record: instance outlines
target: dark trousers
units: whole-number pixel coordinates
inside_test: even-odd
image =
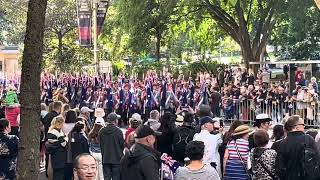
[[[53,169],[53,180],[64,180],[64,175],[65,169],[64,168],[60,168],[58,169]]]
[[[103,168],[104,180],[120,180],[120,165],[118,164],[103,164]]]
[[[71,163],[66,163],[66,165],[64,171],[64,180],[72,180],[73,178],[73,164]]]
[[[220,107],[219,106],[217,107],[212,107],[212,109],[211,109],[214,117],[220,117]]]
[[[12,127],[11,128],[11,133],[10,131],[9,135],[14,135],[19,136],[19,127],[15,126],[14,126]]]

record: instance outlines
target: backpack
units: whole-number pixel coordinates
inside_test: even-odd
[[[130,148],[135,142],[135,131],[133,131],[129,133],[127,137],[126,142],[125,142],[127,146],[127,148]]]
[[[130,158],[132,157],[132,153],[130,150],[126,149],[124,155],[121,160],[120,163],[120,173],[121,171],[120,178],[122,180],[132,180],[133,177],[137,177],[141,176],[139,174],[138,164],[137,162],[147,157],[152,156],[154,156],[150,153],[146,153],[136,158]]]
[[[301,159],[302,171],[304,179],[309,180],[315,180],[320,179],[320,162],[317,153],[314,149],[305,146],[307,145],[305,143],[302,148],[302,153]]]
[[[193,137],[195,133],[195,131],[193,128],[185,127],[179,127],[173,137],[173,149],[174,155],[176,160],[182,161],[185,156],[185,148],[189,142],[193,140]]]

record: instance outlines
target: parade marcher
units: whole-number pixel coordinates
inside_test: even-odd
[[[64,123],[64,119],[62,116],[58,116],[54,118],[53,119],[51,125],[48,132],[46,145],[47,153],[49,154],[48,169],[52,170],[52,176],[50,179],[49,170],[48,171],[48,173],[49,179],[58,180],[64,180],[64,171],[66,163],[67,157],[67,144],[68,140],[64,133],[63,134],[62,128]]]
[[[205,151],[203,159],[203,163],[209,165],[210,165],[215,168],[220,176],[221,178],[222,176],[220,162],[220,156],[218,150],[219,145],[223,142],[222,141],[221,133],[215,134],[217,135],[211,134],[211,132],[220,130],[219,123],[220,122],[215,121],[210,117],[209,116],[205,116],[200,119],[201,124],[201,132],[194,135],[193,141],[200,141],[204,142],[205,146]]]
[[[107,180],[120,180],[120,160],[123,155],[123,151],[125,146],[125,142],[124,140],[122,131],[117,127],[117,122],[120,117],[120,116],[115,113],[109,113],[106,119],[106,127],[102,128],[99,133],[98,138],[100,141],[100,145],[102,154],[102,158],[104,175],[104,179]]]
[[[277,153],[276,164],[276,171],[281,180],[289,180],[312,179],[320,179],[319,162],[319,153],[316,146],[315,141],[311,136],[305,134],[304,131],[305,124],[303,119],[297,115],[293,115],[295,116],[291,116],[285,124],[285,128],[288,132],[287,138],[286,138],[280,143],[279,150]]]
[[[253,176],[253,179],[274,180],[278,179],[277,174],[276,176],[275,165],[276,155],[277,155],[276,151],[272,149],[268,149],[266,146],[268,145],[269,140],[269,136],[267,131],[263,130],[257,130],[254,134],[254,140],[257,145],[257,147],[253,148],[251,155],[251,164]]]
[[[141,125],[135,130],[136,134],[136,141],[130,150],[126,151],[125,154],[121,160],[121,165],[120,163],[121,171],[121,180],[131,180],[133,176],[135,180],[159,180],[160,174],[159,175],[160,163],[161,163],[160,158],[160,153],[154,149],[154,144],[156,140],[156,136],[160,135],[160,133],[156,132],[146,125]]]
[[[82,180],[96,180],[96,174],[97,170],[96,161],[94,157],[92,155],[84,153],[77,156],[74,161],[73,168],[74,166],[73,173],[75,178],[73,179]]]
[[[268,114],[258,114],[256,117],[254,124],[254,126],[258,128],[258,129],[262,129],[266,131],[268,131],[271,125],[271,122],[272,120]],[[256,143],[254,142],[253,135],[254,137],[254,132],[250,134],[249,139],[249,146],[250,150],[256,147],[257,147]],[[271,147],[271,143],[270,145],[267,146],[270,147]]]
[[[13,135],[9,135],[9,134],[11,130],[10,126],[10,122],[6,119],[2,118],[3,119],[0,119],[0,166],[0,179],[7,180],[15,180],[16,178],[16,168],[18,152],[18,147],[19,139],[17,136]]]
[[[190,159],[190,163],[185,167],[181,167],[177,169],[175,177],[175,180],[190,180],[197,179],[216,180],[220,180],[219,174],[217,172],[213,167],[207,164],[204,164],[202,161],[204,155],[205,147],[204,143],[201,141],[191,141],[186,147],[186,154],[189,159]]]
[[[177,127],[174,131],[173,138],[173,158],[182,164],[184,164],[184,160],[187,156],[186,157],[185,149],[188,143],[192,140],[195,133],[195,129],[192,125],[194,121],[194,115],[190,113],[186,113],[183,118],[183,120],[182,125]]]
[[[96,159],[97,169],[97,175],[96,180],[104,180],[103,169],[102,157],[100,143],[98,137],[100,131],[104,126],[105,128],[105,123],[103,119],[97,118],[95,121],[95,122],[92,129],[89,133],[88,138],[89,136],[89,142],[90,152],[92,156]]]
[[[247,139],[248,139],[250,130],[248,126],[244,125],[239,125],[234,131],[232,135],[232,139],[228,144],[225,151],[223,164],[224,168],[224,179],[227,180],[239,180],[237,179],[249,180],[250,176],[247,169],[247,162],[249,155],[249,143]]]

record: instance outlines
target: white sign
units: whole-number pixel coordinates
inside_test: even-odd
[[[112,75],[112,65],[111,61],[100,61],[99,67],[100,67],[99,71],[100,73],[104,73],[108,74],[111,73]]]

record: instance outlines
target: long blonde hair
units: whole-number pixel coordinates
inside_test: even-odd
[[[58,117],[54,117],[49,128],[49,130],[51,130],[55,128],[57,128],[57,126],[65,122],[64,118],[61,116],[56,116]]]

